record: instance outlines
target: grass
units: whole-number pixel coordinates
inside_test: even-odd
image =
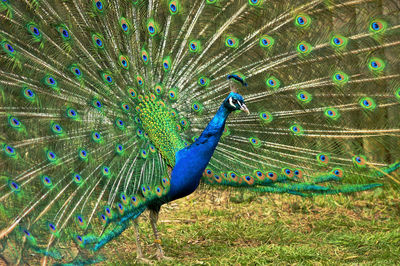
[[[349,196],[321,196],[311,199],[304,199],[298,196],[282,195],[257,195],[245,193],[241,199],[241,193],[205,189],[203,188],[192,195],[164,206],[161,211],[158,226],[162,238],[165,255],[174,258],[170,261],[154,262],[160,265],[214,264],[306,264],[319,264],[328,265],[345,264],[390,265],[400,263],[400,197],[396,191],[377,189],[371,192],[364,192]],[[136,259],[136,244],[134,231],[131,227],[116,240],[103,248],[109,259],[104,265],[126,265],[138,263]],[[146,215],[139,221],[145,256],[149,258],[156,253],[151,229]]]

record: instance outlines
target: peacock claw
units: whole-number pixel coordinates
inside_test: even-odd
[[[150,264],[150,265],[154,264],[152,261],[143,257],[138,257],[136,258],[139,263]]]
[[[156,257],[158,261],[167,260],[172,260],[173,258],[165,256],[163,253],[164,252],[161,252],[157,251],[155,255],[155,257]]]

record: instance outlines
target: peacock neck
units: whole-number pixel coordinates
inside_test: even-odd
[[[202,133],[200,137],[190,146],[179,151],[176,155],[176,163],[171,174],[171,184],[170,191],[168,196],[170,200],[181,198],[192,193],[198,186],[203,173],[209,162],[216,148],[224,130],[226,120],[231,111],[230,111],[222,104],[213,118]]]
[[[209,151],[212,152],[214,151],[224,130],[225,124],[227,118],[231,112],[222,104],[213,118],[209,123],[198,139],[194,144],[199,143],[199,144],[203,144],[209,142],[208,148],[213,149]]]

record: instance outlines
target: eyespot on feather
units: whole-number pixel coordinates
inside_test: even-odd
[[[123,32],[126,34],[129,33],[130,29],[130,25],[127,19],[123,17],[121,17],[119,21],[119,23]]]
[[[263,36],[259,38],[259,43],[260,47],[270,49],[272,48],[275,42],[274,38],[271,38],[273,37],[267,35],[263,35]]]
[[[343,169],[339,168],[335,168],[333,169],[332,169],[331,173],[336,176],[340,178],[343,177],[344,173]]]
[[[200,41],[196,40],[193,40],[189,42],[189,51],[193,53],[197,53],[200,52],[201,48],[201,46]]]
[[[158,34],[158,26],[153,19],[149,19],[147,23],[147,30],[150,36],[153,37]]]
[[[297,98],[300,103],[307,103],[311,102],[312,98],[312,95],[306,91],[302,90],[300,90],[296,95]]]
[[[365,168],[367,165],[367,161],[365,156],[363,155],[356,155],[352,157],[352,159],[354,166],[358,167],[359,168]]]
[[[387,29],[387,22],[381,19],[375,19],[371,21],[369,25],[369,31],[374,34],[384,34]]]
[[[291,178],[295,175],[294,174],[293,170],[292,170],[289,168],[283,168],[282,171],[283,174],[288,177]]]
[[[327,154],[324,153],[320,153],[316,155],[316,158],[319,164],[323,165],[327,165],[328,164],[330,160],[330,156]]]
[[[277,173],[273,171],[267,171],[266,176],[269,180],[274,181],[276,181],[278,177]]]
[[[311,21],[311,17],[305,14],[300,14],[295,17],[295,26],[297,26],[299,28],[304,28],[302,29],[308,28],[311,24],[312,19]]]
[[[119,64],[123,69],[128,70],[129,68],[129,60],[127,56],[121,55],[119,57]]]
[[[341,71],[338,71],[333,74],[332,79],[335,85],[342,86],[348,83],[349,79],[349,76],[345,73]]]
[[[140,76],[136,76],[136,81],[138,86],[141,87],[144,85],[144,81],[142,77],[143,76],[138,75]]]
[[[255,184],[255,180],[254,177],[253,177],[249,175],[244,175],[241,177],[242,181],[244,181],[247,185],[251,186]]]
[[[180,8],[180,4],[179,1],[175,0],[173,0],[169,2],[168,7],[171,14],[171,15],[175,15],[179,13]]]
[[[226,37],[225,41],[225,45],[230,48],[237,48],[239,45],[239,39],[233,36],[230,35]]]
[[[330,107],[329,107],[324,110],[324,115],[329,118],[333,120],[337,120],[340,116],[340,114],[338,110],[334,108]]]
[[[339,35],[335,35],[331,38],[331,42],[330,43],[332,47],[333,48],[337,50],[342,50],[346,47],[348,43],[348,39],[346,37]]]
[[[376,106],[377,106],[375,102],[372,98],[368,97],[364,97],[360,99],[359,103],[362,108],[366,110],[371,111],[375,110]]]
[[[263,1],[264,0],[249,0],[248,2],[250,6],[255,7],[260,7],[262,5]]]
[[[141,52],[141,58],[143,62],[143,63],[147,65],[149,61],[149,57],[148,52],[144,49],[142,49]]]
[[[118,129],[123,130],[125,130],[125,125],[124,121],[119,118],[118,117],[115,121],[115,123],[114,123]]]
[[[290,128],[291,133],[293,133],[295,135],[300,136],[304,134],[304,130],[303,129],[300,125],[296,124],[293,124]]]
[[[99,49],[103,49],[104,47],[104,42],[102,37],[98,34],[92,34],[92,40],[94,47],[98,48]]]
[[[30,102],[34,102],[36,98],[36,96],[35,92],[31,89],[27,87],[23,87],[22,90],[22,94],[25,99]]]
[[[166,72],[170,71],[171,65],[171,58],[172,57],[168,56],[164,58],[162,62],[162,65],[165,72]]]
[[[298,54],[302,56],[306,56],[306,55],[310,54],[313,48],[310,44],[304,41],[303,41],[298,44],[296,49],[297,49]]]
[[[299,179],[303,178],[304,176],[304,171],[301,169],[295,169],[293,172],[294,176]]]
[[[279,80],[275,77],[273,76],[271,76],[267,78],[265,82],[266,82],[267,87],[275,90],[279,88],[281,84],[280,80]]]
[[[370,58],[368,63],[368,67],[371,72],[378,73],[382,72],[385,68],[386,64],[385,63],[382,59],[375,57],[371,57],[373,58]]]
[[[263,171],[259,170],[254,170],[253,172],[253,176],[260,182],[262,182],[264,180],[266,176]]]

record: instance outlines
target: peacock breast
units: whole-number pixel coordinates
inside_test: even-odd
[[[174,167],[176,159],[175,155],[177,152],[185,147],[184,143],[179,133],[176,128],[176,122],[172,117],[170,108],[166,106],[160,100],[159,102],[153,94],[152,97],[142,97],[143,101],[139,105],[138,110],[142,126],[151,141],[166,161],[169,166]]]

